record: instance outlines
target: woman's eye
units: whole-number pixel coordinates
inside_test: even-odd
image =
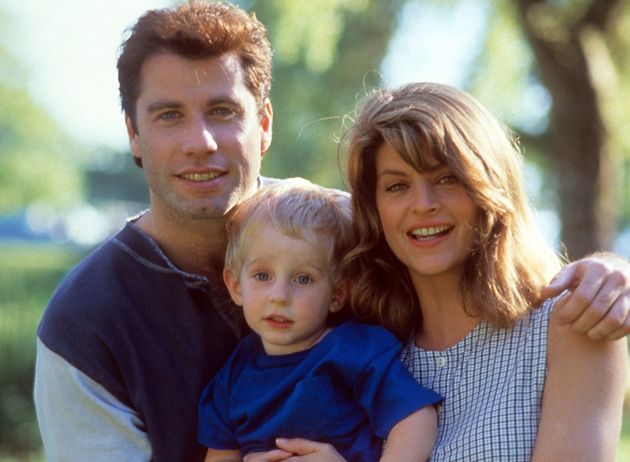
[[[312,278],[309,276],[305,275],[301,275],[296,278],[296,282],[299,284],[303,285],[308,284],[312,281]]]
[[[454,184],[458,184],[459,180],[457,176],[453,174],[447,174],[442,176],[438,179],[438,183],[441,184],[449,184],[447,185]]]
[[[406,189],[407,186],[403,183],[394,183],[396,184],[389,185],[385,187],[385,191],[392,192],[402,191],[402,190]]]
[[[270,276],[268,273],[264,272],[259,272],[255,274],[254,275],[254,279],[259,280],[257,281],[265,282],[270,280]]]

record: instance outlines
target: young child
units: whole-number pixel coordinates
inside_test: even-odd
[[[418,385],[399,359],[401,344],[385,329],[347,320],[336,326],[330,320],[344,308],[349,282],[340,263],[353,242],[350,200],[345,193],[323,188],[295,177],[265,187],[238,207],[229,224],[224,280],[235,303],[243,307],[245,319],[253,332],[242,340],[229,360],[205,389],[199,405],[199,442],[209,448],[205,461],[226,460],[240,461],[246,454],[274,450],[277,437],[301,437],[330,444],[348,461],[419,461],[428,459],[435,440],[436,413],[432,405],[441,400],[439,395]],[[387,441],[383,452],[382,441]]]

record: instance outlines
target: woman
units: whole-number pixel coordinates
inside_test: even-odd
[[[352,304],[360,320],[382,324],[408,342],[402,359],[421,383],[446,397],[439,411],[439,435],[431,460],[477,460],[578,460],[593,461],[614,460],[621,425],[626,363],[626,342],[596,342],[551,320],[555,300],[539,301],[541,290],[562,264],[535,228],[523,186],[520,155],[503,128],[474,98],[447,86],[435,84],[410,84],[395,90],[376,90],[365,102],[349,134],[347,174],[351,190],[358,246],[348,259],[358,269]],[[406,276],[390,278],[391,273]]]

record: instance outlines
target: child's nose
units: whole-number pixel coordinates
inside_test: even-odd
[[[286,283],[281,281],[277,281],[271,288],[269,294],[269,298],[271,302],[281,304],[286,304],[288,299],[288,288]]]

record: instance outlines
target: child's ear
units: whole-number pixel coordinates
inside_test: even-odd
[[[342,309],[346,302],[347,294],[347,287],[344,285],[340,285],[333,290],[333,294],[331,299],[329,311],[332,313],[335,313]]]
[[[223,278],[231,297],[235,304],[242,306],[243,302],[243,299],[241,291],[241,285],[238,277],[234,274],[232,270],[225,268],[223,272]]]

